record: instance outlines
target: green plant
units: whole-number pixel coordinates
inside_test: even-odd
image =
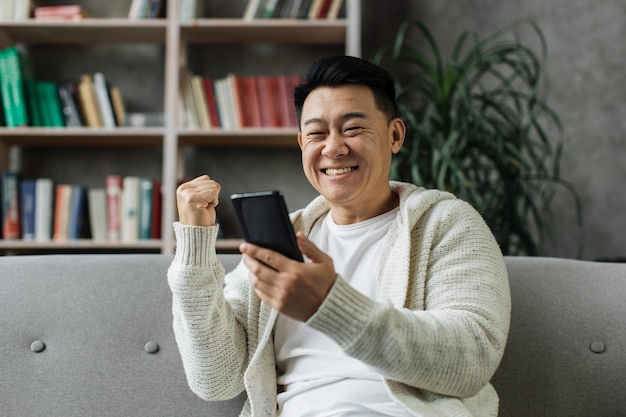
[[[521,40],[518,31],[520,24],[513,25],[482,39],[474,31],[465,31],[460,35],[450,57],[444,60],[434,37],[422,22],[411,20],[400,27],[393,45],[380,49],[373,60],[392,72],[396,80],[400,115],[407,125],[407,135],[403,149],[393,158],[391,178],[411,182],[426,187],[449,191],[472,204],[482,215],[492,230],[504,253],[508,255],[537,255],[542,253],[542,244],[550,234],[547,217],[556,186],[562,186],[573,196],[579,225],[582,231],[581,205],[576,190],[559,176],[559,163],[562,146],[562,126],[558,116],[545,100],[545,72],[542,66],[545,58],[546,44],[542,31],[535,22],[527,22],[541,44],[541,57]],[[409,35],[415,32],[427,43],[430,54],[425,54],[410,45]],[[548,135],[549,130],[557,131],[555,138]]]

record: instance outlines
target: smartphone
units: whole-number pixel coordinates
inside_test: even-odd
[[[299,250],[282,192],[274,191],[265,191],[235,194],[231,195],[231,200],[245,240],[250,243],[276,251],[292,259],[303,262],[303,258]]]

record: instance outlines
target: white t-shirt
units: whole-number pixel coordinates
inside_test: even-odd
[[[346,355],[330,338],[304,324],[279,314],[276,325],[274,343],[276,360],[279,371],[278,381],[286,390],[278,395],[279,412],[281,417],[382,416],[411,416],[406,410],[391,399],[383,383],[380,375],[361,362]],[[309,237],[320,249],[332,257],[336,271],[357,290],[373,299],[377,299],[376,288],[376,274],[380,250],[385,236],[398,212],[397,208],[379,216],[356,224],[344,225],[335,224],[330,213],[315,224]]]

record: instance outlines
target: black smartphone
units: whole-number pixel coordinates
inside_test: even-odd
[[[284,198],[280,191],[261,191],[255,192],[235,194],[231,195],[231,200],[245,240],[250,243],[276,251],[292,259],[303,262],[303,258],[299,250]]]

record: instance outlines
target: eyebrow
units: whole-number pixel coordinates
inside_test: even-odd
[[[366,113],[358,111],[352,111],[354,112],[349,112],[342,115],[341,117],[342,121],[345,121],[351,119],[357,118],[361,118],[365,119],[367,117]],[[304,121],[302,125],[306,126],[313,123],[321,123],[323,119],[319,118],[311,118]]]

